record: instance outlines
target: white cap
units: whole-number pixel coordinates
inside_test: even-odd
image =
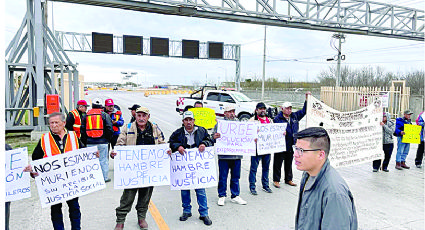
[[[102,100],[99,98],[95,98],[94,100],[93,98],[92,104],[95,105],[102,106]]]
[[[187,111],[183,113],[183,120],[187,118],[190,118],[194,119],[194,116],[192,111]]]
[[[235,107],[233,106],[227,106],[226,108],[225,106],[224,112],[229,112],[227,111],[235,110]]]
[[[285,108],[292,107],[292,103],[290,102],[286,102],[282,104],[282,108]]]

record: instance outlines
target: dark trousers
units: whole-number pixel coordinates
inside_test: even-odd
[[[383,150],[385,155],[384,160],[382,164],[382,169],[387,169],[388,165],[389,164],[392,153],[394,146],[394,144],[390,143],[392,144],[383,144]],[[376,160],[374,161],[373,162],[373,169],[379,169],[379,168],[381,165],[381,160]]]
[[[239,179],[240,179],[241,167],[241,160],[239,159],[220,159],[218,160],[219,172],[218,193],[219,198],[220,197],[226,197],[227,185],[227,181],[229,170],[230,168],[231,174],[230,184],[231,198],[238,196],[239,196],[240,192]]]
[[[415,160],[415,165],[422,165],[422,163],[424,152],[424,141],[421,141],[421,142],[418,147]]]
[[[117,142],[117,140],[119,136],[120,135],[113,135],[111,140],[111,144],[110,142],[111,146],[112,150],[115,146]]]
[[[153,187],[143,187],[145,188],[140,188],[124,189],[123,193],[120,200],[120,206],[116,210],[116,218],[117,216],[116,223],[124,223],[127,214],[131,211],[131,207],[134,201],[136,194],[139,193],[137,202],[136,207],[138,219],[146,219],[146,214],[148,210],[148,206],[153,192]]]
[[[69,216],[71,223],[71,230],[80,230],[81,228],[81,216],[80,207],[78,201],[78,197],[67,201],[65,202],[68,204],[69,210]],[[62,203],[61,203],[51,206],[51,219],[55,230],[64,230],[63,216],[62,211]]]
[[[276,153],[274,154],[273,169],[273,181],[276,182],[280,182],[281,178],[281,171],[283,160],[284,162],[284,170],[285,176],[284,178],[285,182],[292,181],[293,177],[292,169],[293,155],[293,151],[286,151],[282,152]]]
[[[256,174],[260,159],[262,162],[262,180],[261,178],[263,188],[268,188],[269,186],[269,177],[268,179],[271,154],[267,154],[265,155],[251,156],[251,161],[249,177],[250,189],[255,189],[256,178]]]
[[[5,230],[9,230],[9,226],[10,210],[10,203],[12,202],[5,202]]]

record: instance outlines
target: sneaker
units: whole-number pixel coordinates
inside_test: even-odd
[[[373,172],[378,172],[378,169],[373,169]]]
[[[254,189],[250,189],[250,193],[253,195],[258,195],[257,191]]]
[[[202,216],[204,217],[199,217],[199,219],[203,221],[205,225],[211,225],[212,223],[212,222],[208,216]]]
[[[230,200],[234,203],[236,203],[241,205],[245,205],[248,203],[239,196],[237,196],[233,198]]]
[[[420,165],[416,165],[417,168],[422,168],[422,166]]]
[[[272,193],[273,192],[268,186],[267,188],[263,188],[263,192],[264,191],[268,193]]]
[[[219,197],[217,204],[220,206],[224,206],[225,204],[225,198],[227,197]]]

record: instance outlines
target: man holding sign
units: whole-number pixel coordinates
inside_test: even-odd
[[[404,116],[396,119],[396,126],[394,134],[397,136],[397,149],[396,160],[396,164],[395,168],[399,170],[405,169],[409,169],[410,167],[405,164],[405,161],[410,149],[410,143],[403,143],[402,140],[403,136],[406,134],[404,129],[406,124],[411,124],[411,115],[414,113],[410,111],[412,110],[408,110],[404,111]]]
[[[172,133],[169,141],[172,152],[178,151],[182,156],[186,153],[186,149],[194,148],[198,148],[200,152],[204,152],[205,148],[214,145],[206,129],[202,127],[195,126],[194,123],[195,121],[193,113],[191,111],[187,111],[183,113],[183,126]],[[206,196],[205,188],[200,188],[195,190],[197,196],[197,200],[199,207],[198,212],[199,210],[200,215],[199,219],[203,221],[205,225],[211,225],[212,223],[208,215],[207,197]],[[190,190],[181,190],[181,195],[183,211],[180,221],[185,221],[192,216],[191,209],[191,205]]]
[[[124,127],[124,128],[118,138],[117,142],[117,146],[126,145],[156,145],[165,143],[163,133],[156,124],[154,124],[149,121],[150,115],[149,109],[145,107],[140,107],[136,109],[136,121],[131,124],[130,128]],[[124,189],[124,190],[120,200],[120,206],[116,210],[117,222],[115,230],[123,230],[126,216],[130,211],[136,195],[139,192],[136,208],[138,217],[138,223],[141,229],[147,229],[148,225],[146,221],[146,215],[153,190],[153,186],[147,187]],[[113,159],[117,154],[115,151],[110,154]]]

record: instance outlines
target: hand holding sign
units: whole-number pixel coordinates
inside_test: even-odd
[[[204,152],[206,147],[205,144],[200,144],[199,149],[198,147],[199,152]]]
[[[184,153],[186,153],[186,151],[184,147],[183,146],[179,146],[178,151],[182,156]]]

